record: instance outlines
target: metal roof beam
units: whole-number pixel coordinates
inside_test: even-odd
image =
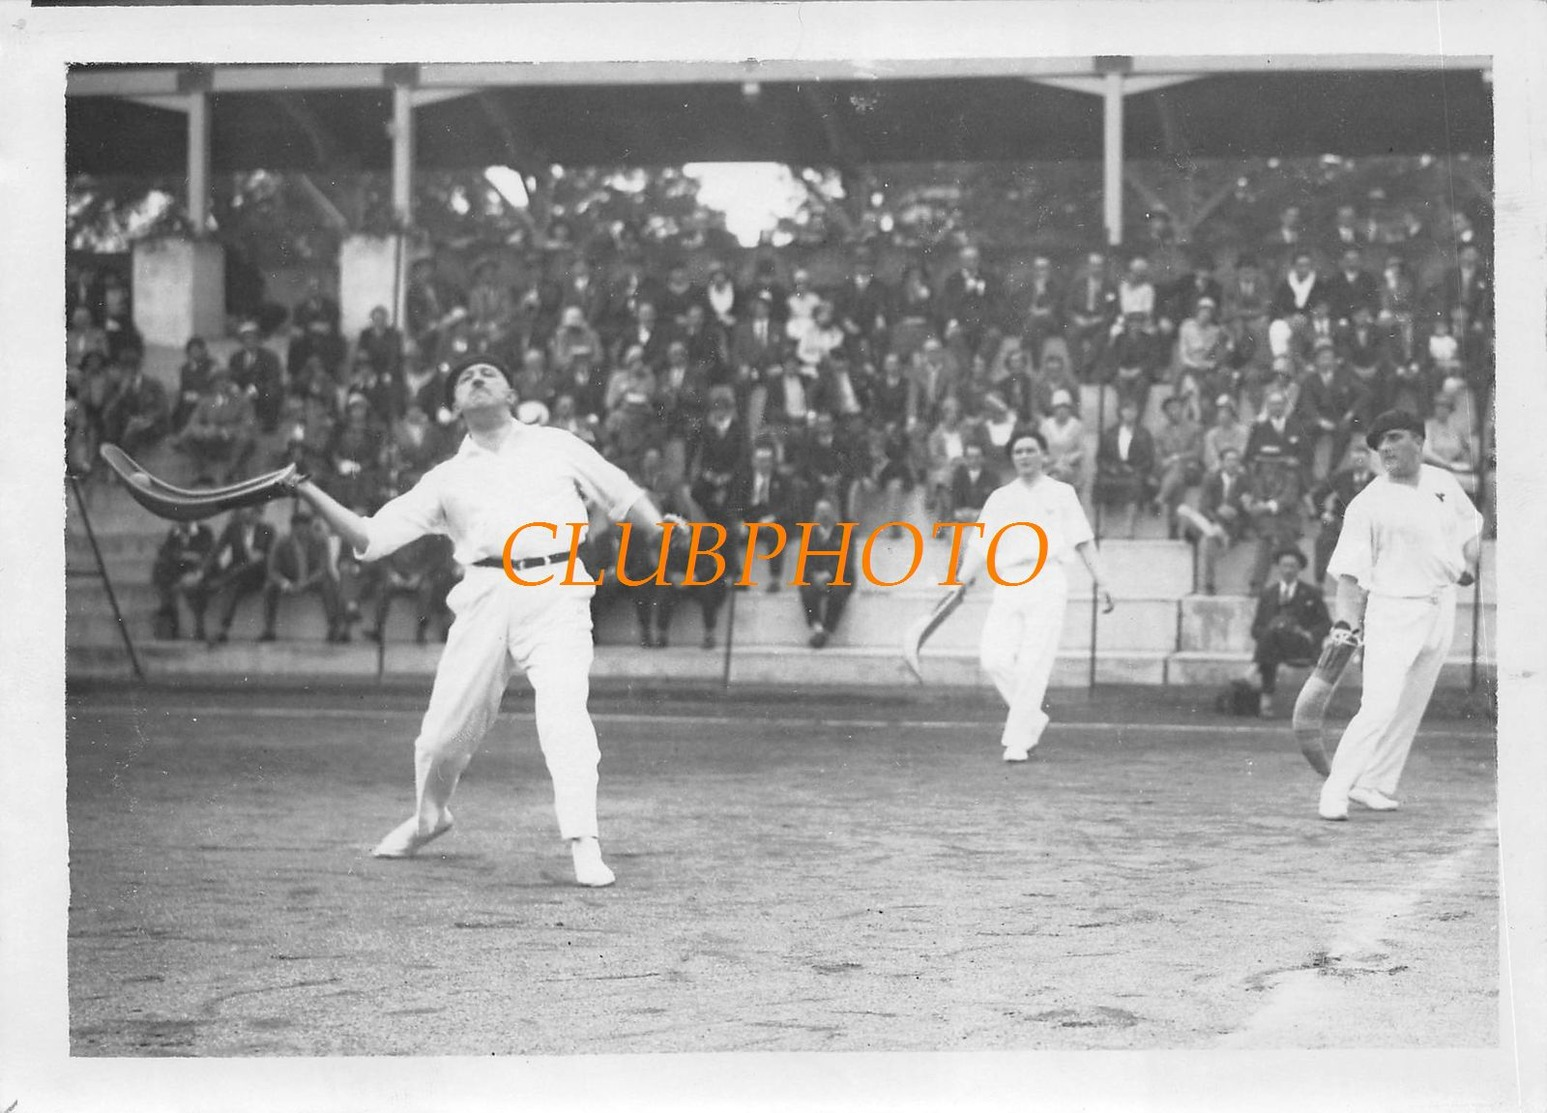
[[[1104,77],[1043,77],[1026,77],[1027,82],[1098,96],[1105,95],[1107,85]],[[1197,74],[1167,76],[1125,77],[1122,86],[1122,95],[1127,96],[1141,94],[1200,79],[1205,75]]]

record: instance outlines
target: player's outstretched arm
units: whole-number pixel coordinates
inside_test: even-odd
[[[369,540],[362,518],[341,504],[308,479],[300,482],[294,489],[296,496],[308,502],[336,533],[350,544],[357,553],[368,548]]]

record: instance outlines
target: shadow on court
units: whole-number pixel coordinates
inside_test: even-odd
[[[526,701],[515,697],[466,775],[454,806],[459,826],[414,861],[373,861],[367,850],[412,808],[412,745],[423,694],[120,690],[72,693],[68,737],[71,908],[69,958],[72,1052],[80,1056],[417,1055],[1263,1047],[1461,1047],[1498,1040],[1495,748],[1488,724],[1430,717],[1407,770],[1402,811],[1331,824],[1315,818],[1317,781],[1280,723],[1224,719],[1171,692],[1120,693],[1099,703],[1060,695],[1045,743],[1023,767],[997,760],[998,707],[959,698],[597,699],[604,850],[620,881],[609,891],[573,887]]]

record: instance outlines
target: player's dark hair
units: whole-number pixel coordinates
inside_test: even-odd
[[[1044,436],[1038,431],[1029,427],[1018,427],[1012,433],[1006,444],[1006,456],[1013,461],[1013,454],[1015,446],[1019,440],[1030,438],[1036,442],[1045,455],[1048,451],[1048,445]]]

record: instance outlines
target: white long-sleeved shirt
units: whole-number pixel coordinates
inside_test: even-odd
[[[484,449],[468,436],[454,456],[428,471],[413,488],[387,503],[363,524],[370,543],[356,555],[366,561],[382,559],[423,534],[445,534],[453,540],[455,559],[463,564],[502,556],[509,535],[528,522],[551,522],[557,526],[557,535],[538,528],[523,530],[512,545],[512,560],[566,551],[572,537],[570,523],[588,522],[587,504],[599,507],[620,521],[644,492],[621,470],[580,439],[558,428],[514,424],[497,450]]]
[[[1332,576],[1352,576],[1364,590],[1376,595],[1407,598],[1426,597],[1456,582],[1466,567],[1463,547],[1481,532],[1482,518],[1453,475],[1444,469],[1422,464],[1417,487],[1400,483],[1378,475],[1349,503],[1336,547],[1327,567]]]

